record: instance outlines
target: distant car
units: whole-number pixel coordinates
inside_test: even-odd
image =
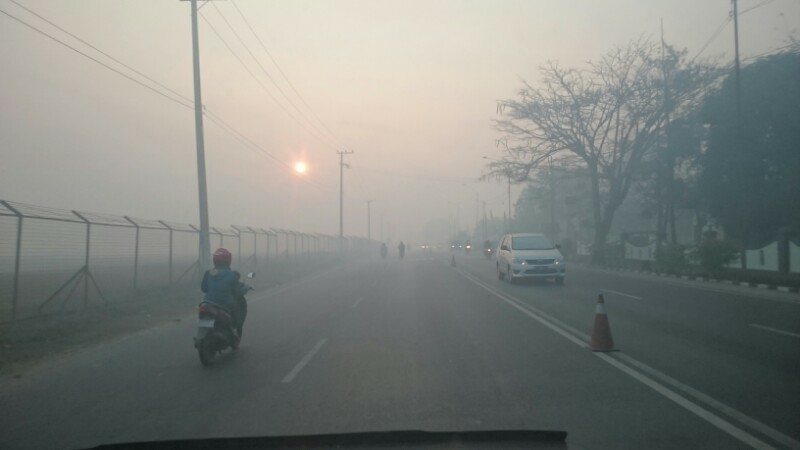
[[[552,278],[558,284],[563,284],[566,276],[566,266],[563,256],[555,245],[542,234],[534,233],[518,233],[503,236],[498,247],[496,268],[498,279],[506,279],[513,284],[522,279],[529,278]]]
[[[459,250],[463,249],[463,246],[461,242],[459,241],[453,241],[451,244],[451,250]]]

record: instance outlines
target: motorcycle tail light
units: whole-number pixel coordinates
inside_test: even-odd
[[[198,311],[199,315],[210,315],[212,314],[212,310],[206,305],[201,305],[198,307]]]

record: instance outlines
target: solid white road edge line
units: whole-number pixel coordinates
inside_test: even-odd
[[[299,373],[311,360],[314,356],[321,348],[327,341],[327,338],[324,338],[317,342],[317,343],[308,354],[306,354],[302,360],[283,378],[282,383],[290,383]]]
[[[730,289],[718,289],[702,285],[696,285],[695,281],[680,277],[684,280],[688,280],[688,282],[681,282],[681,279],[673,279],[666,277],[661,277],[653,275],[655,281],[662,283],[680,287],[730,295],[750,300],[760,301],[763,300],[796,305],[800,305],[800,299],[788,297],[780,297],[769,296],[771,291],[767,291],[759,292],[759,290],[755,290],[751,292],[746,292]],[[616,272],[615,270],[614,274],[622,275],[628,278],[636,277],[639,274],[629,274],[625,272]],[[603,269],[592,269],[584,267],[580,267],[580,269],[585,269],[588,271],[600,271]],[[643,275],[646,277],[650,277],[650,275]]]
[[[621,296],[626,297],[637,300],[642,300],[642,298],[640,297],[612,290],[603,288],[602,287],[599,291],[609,293]]]
[[[770,327],[752,323],[754,324],[749,324],[749,326],[760,329],[780,334],[797,338],[800,338],[800,334],[790,332]]]
[[[770,449],[774,448],[752,435],[696,404],[672,391],[665,386],[624,364],[604,353],[592,352],[596,356],[615,367],[701,418],[737,439],[756,449]],[[457,268],[457,272],[474,283],[520,311],[566,338],[580,347],[587,348],[587,343],[583,340],[579,339],[546,319],[520,305],[520,301],[490,286]]]
[[[613,357],[623,360],[629,364],[655,377],[681,391],[693,397],[711,407],[768,436],[778,442],[792,449],[800,449],[800,442],[749,416],[673,378],[629,356],[622,353],[618,353]]]

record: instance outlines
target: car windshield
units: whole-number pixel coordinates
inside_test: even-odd
[[[512,241],[511,250],[549,250],[554,248],[553,244],[546,238],[542,236],[513,236]]]
[[[427,431],[467,433],[497,448],[543,431],[566,431],[568,449],[800,449],[800,0],[0,0],[0,410],[0,449],[71,449],[140,442],[243,437],[326,436],[323,448],[380,447],[408,448]],[[461,447],[463,435],[434,435],[442,447]],[[228,443],[192,441],[186,445],[213,448]]]

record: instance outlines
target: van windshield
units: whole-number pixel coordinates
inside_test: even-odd
[[[543,236],[523,236],[519,237],[512,237],[512,250],[548,250],[554,248],[553,244],[548,239]]]

